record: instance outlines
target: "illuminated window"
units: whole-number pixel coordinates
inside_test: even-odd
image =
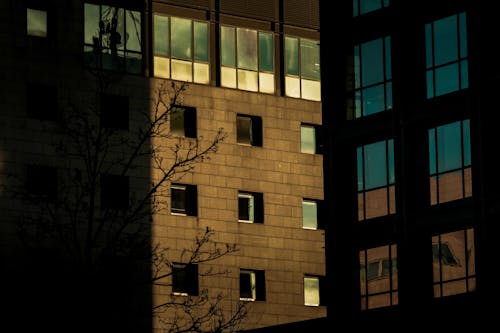
[[[434,205],[454,200],[461,199],[472,196],[471,154],[470,132],[469,127],[469,120],[459,121],[433,128],[428,131],[429,139],[430,197],[431,205]]]
[[[468,66],[466,13],[460,13],[426,24],[425,28],[426,40],[427,97],[430,98],[463,89],[468,88]]]
[[[302,202],[302,213],[303,229],[317,229],[319,224],[319,218],[320,204],[317,200],[303,199]]]
[[[377,39],[357,45],[354,49],[355,68],[355,82],[354,86],[355,102],[354,106],[355,118],[359,118],[387,110],[392,109],[391,43],[390,37],[386,37]]]
[[[171,213],[178,215],[197,216],[197,186],[195,185],[175,184],[171,184]]]
[[[240,300],[249,301],[265,301],[265,280],[264,271],[256,270],[240,269]]]
[[[434,297],[441,297],[470,292],[476,290],[475,267],[475,257],[474,234],[473,229],[466,229],[437,235],[432,237],[433,265]]]
[[[395,182],[394,159],[394,147],[393,140],[385,140],[370,144],[364,145],[357,148],[357,180],[358,186],[357,190],[358,194],[358,220],[360,221],[385,215],[394,214],[396,209],[395,204]]]
[[[27,8],[27,34],[30,36],[43,37],[47,37],[47,11]]]
[[[274,93],[275,89],[274,76],[274,42],[272,33],[237,27],[221,26],[221,86],[226,87],[265,93]]]
[[[365,310],[374,308],[390,306],[398,304],[398,283],[397,260],[397,254],[396,245],[395,244],[368,249],[360,251],[360,281],[361,309]]]
[[[304,276],[304,305],[309,306],[317,306],[321,305],[320,291],[321,285],[321,281],[320,277],[314,276]]]
[[[385,7],[388,7],[389,5],[390,0],[353,0],[353,16],[357,16],[361,15],[378,10]]]
[[[322,144],[320,135],[321,129],[318,125],[306,124],[301,124],[301,152],[304,153],[314,154],[322,152]]]
[[[194,264],[188,264],[190,265],[174,263],[172,267],[172,293],[175,295],[180,295],[185,296],[189,295],[193,296],[197,296],[199,292],[198,281],[198,266]]]
[[[263,223],[263,198],[262,193],[248,192],[238,192],[238,218],[239,222],[254,223]]]
[[[285,88],[286,96],[305,99],[309,100],[320,101],[321,99],[320,63],[320,50],[319,41],[297,37],[285,36]]]
[[[208,22],[198,21],[191,19],[155,14],[153,18],[154,24],[154,75],[158,77],[167,78],[182,81],[208,84],[210,80],[209,59],[209,26]]]
[[[85,3],[84,8],[84,52],[85,64],[90,67],[133,73],[141,73],[142,69],[142,44],[141,33],[142,25],[140,12],[112,6],[100,5]]]
[[[257,116],[253,116],[238,114],[236,119],[237,131],[237,143],[247,145],[258,146],[262,146],[262,122],[261,118]]]
[[[181,106],[172,108],[170,115],[170,130],[173,135],[195,138],[197,137],[197,129],[196,108],[190,107],[179,107]]]

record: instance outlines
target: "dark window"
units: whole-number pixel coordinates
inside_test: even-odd
[[[263,197],[262,193],[250,192],[238,192],[238,218],[240,222],[255,223],[263,223],[264,218],[263,209]]]
[[[254,270],[240,269],[240,299],[248,301],[265,301],[265,280],[264,271],[258,270]]]
[[[301,124],[301,153],[319,154],[323,153],[322,152],[322,145],[321,126],[312,124]]]
[[[56,87],[49,85],[32,83],[28,83],[26,87],[26,112],[29,117],[42,120],[56,120],[58,116],[58,104],[57,100],[58,96]]]
[[[125,71],[131,73],[140,73],[142,70],[142,31],[141,13],[138,11],[121,8],[115,6],[101,5],[84,3],[84,54],[85,64],[90,67],[107,69],[118,71]]]
[[[36,200],[53,202],[57,200],[58,184],[57,169],[52,167],[36,165],[27,165],[27,180],[26,187],[28,194]]]
[[[196,138],[197,136],[197,129],[196,108],[190,107],[174,107],[170,115],[170,129],[172,134],[179,136],[183,136],[187,137]]]
[[[101,208],[106,209],[126,210],[129,206],[129,178],[125,176],[113,175],[107,174],[101,176]]]
[[[237,143],[255,146],[262,146],[262,121],[260,117],[256,116],[252,116],[237,114]]]
[[[126,96],[122,96],[102,93],[100,97],[100,112],[101,126],[105,128],[109,128],[120,129],[128,130],[129,126],[129,98]]]
[[[191,216],[197,216],[197,185],[173,184],[171,186],[171,213],[175,214],[179,214]]]
[[[194,296],[198,295],[199,291],[198,282],[198,266],[194,264],[184,265],[186,264],[174,264],[172,268],[172,293],[180,295],[190,295]]]

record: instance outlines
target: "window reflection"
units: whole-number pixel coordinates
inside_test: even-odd
[[[389,0],[353,0],[353,16],[357,16],[361,15],[378,10],[385,7],[389,6]]]
[[[427,79],[427,97],[430,98],[466,88],[468,87],[468,75],[466,14],[462,13],[455,15],[440,19],[425,25],[426,42],[426,57]]]
[[[463,293],[474,291],[476,286],[475,273],[475,257],[474,234],[473,229],[466,229],[437,235],[432,237],[433,269],[434,293],[434,297],[441,297]]]
[[[362,250],[359,252],[360,268],[360,284],[361,306],[362,310],[395,305],[398,304],[398,294],[397,249],[395,244]]]
[[[358,196],[358,219],[359,221],[395,213],[395,191],[394,160],[394,149],[393,140],[386,140],[366,145],[357,148],[357,166]]]
[[[431,205],[433,205],[472,196],[471,154],[469,120],[464,120],[440,126],[429,130],[429,159],[430,181],[430,197]]]

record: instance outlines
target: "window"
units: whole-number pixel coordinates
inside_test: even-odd
[[[430,98],[467,88],[468,84],[467,38],[466,17],[466,13],[460,13],[426,24],[425,28],[426,40],[426,62],[427,84],[427,98]]]
[[[263,198],[262,193],[248,192],[238,192],[238,218],[239,222],[254,223],[263,223]]]
[[[394,214],[396,209],[395,204],[395,185],[394,162],[394,145],[392,139],[377,142],[358,147],[357,152],[358,213],[358,220],[360,221],[385,215]]]
[[[27,194],[34,199],[38,201],[51,202],[56,202],[58,195],[58,184],[57,169],[52,167],[47,166],[35,165],[27,165],[27,179],[26,186]]]
[[[118,71],[123,71],[131,73],[141,73],[142,69],[142,50],[141,33],[142,25],[140,12],[112,6],[100,5],[85,3],[84,8],[84,53],[85,65],[94,68],[99,68]]]
[[[197,129],[196,108],[190,107],[173,107],[170,116],[170,130],[173,135],[195,138],[197,137]]]
[[[398,304],[398,282],[397,259],[397,250],[395,244],[366,249],[360,251],[360,283],[361,309],[364,310],[381,307],[390,306]]]
[[[238,114],[236,122],[237,124],[237,143],[242,144],[256,146],[262,146],[262,122],[261,118],[257,116],[253,116],[245,115]]]
[[[197,216],[197,185],[171,184],[171,212],[172,214],[192,216]]]
[[[101,176],[101,209],[121,210],[125,210],[129,208],[129,179],[127,176],[113,175],[109,174],[105,174]]]
[[[182,264],[174,263],[172,267],[172,293],[175,295],[181,295],[185,296],[189,295],[193,296],[197,296],[199,292],[198,281],[198,266],[195,264]]]
[[[384,8],[389,6],[389,0],[353,0],[353,16],[357,16],[361,15]]]
[[[49,85],[34,83],[28,83],[26,86],[26,112],[29,117],[41,120],[56,120],[59,114],[58,105],[58,95],[56,87]]]
[[[321,214],[322,202],[317,200],[309,199],[302,199],[302,220],[304,229],[311,229],[316,230],[320,226]]]
[[[320,291],[321,285],[321,281],[320,277],[314,276],[304,276],[304,305],[309,306],[321,306]]]
[[[256,270],[240,269],[240,300],[249,301],[265,301],[265,280],[264,271]]]
[[[318,125],[306,124],[301,124],[301,152],[304,153],[314,154],[322,152],[322,140],[320,134],[322,129]]]
[[[287,36],[285,38],[285,92],[287,96],[317,101],[321,101],[320,63],[320,50],[319,41],[316,40]]]
[[[432,237],[433,265],[434,297],[441,297],[470,292],[476,290],[475,267],[474,229],[467,229],[437,235]]]
[[[238,89],[266,93],[274,93],[275,89],[274,76],[274,45],[273,34],[269,32],[264,32],[245,28],[225,26],[221,26],[221,86]]]
[[[166,16],[154,14],[154,75],[158,77],[167,78],[182,81],[208,84],[210,79],[209,71],[209,26],[208,22],[197,21],[185,18]]]
[[[27,35],[31,36],[40,37],[47,37],[47,11],[27,8]]]
[[[387,110],[392,109],[392,100],[391,47],[391,41],[390,37],[383,37],[354,46],[354,53],[355,65],[354,70],[355,74],[354,89],[355,101],[354,106],[355,118],[359,118]]]
[[[109,128],[120,129],[128,130],[129,126],[129,100],[127,96],[121,96],[101,93],[100,98],[100,114],[101,126],[105,128]]]
[[[469,120],[459,121],[433,128],[428,130],[429,140],[430,196],[431,205],[434,205],[454,200],[461,199],[472,196],[471,151]]]

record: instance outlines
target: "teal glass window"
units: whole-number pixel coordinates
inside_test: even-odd
[[[353,0],[353,16],[357,16],[361,15],[381,9],[385,7],[389,6],[389,0]]]
[[[226,26],[221,26],[221,86],[226,87],[271,94],[275,92],[274,62],[274,41],[273,34],[271,33],[246,28]]]
[[[311,100],[317,101],[321,101],[320,55],[320,50],[319,41],[308,39],[289,36],[285,36],[285,92],[286,96]]]
[[[391,41],[390,37],[383,37],[354,46],[354,72],[355,76],[354,85],[354,114],[355,118],[359,118],[380,112],[392,109],[392,81],[391,58]]]
[[[434,128],[428,130],[429,147],[430,204],[434,205],[454,200],[461,199],[472,196],[471,150],[470,135],[470,120],[463,120],[444,125]]]
[[[358,216],[358,220],[361,221],[372,218],[392,214],[396,212],[395,201],[395,181],[394,158],[394,144],[392,139],[377,142],[361,146],[357,148],[357,170]]]
[[[142,73],[142,44],[141,40],[142,30],[141,12],[113,6],[100,5],[85,3],[84,8],[84,57],[86,66],[118,71],[123,71],[131,73]]]
[[[475,253],[474,230],[471,228],[460,230],[439,234],[432,237],[433,270],[434,292],[434,297],[443,297],[475,291],[476,289]]]
[[[398,305],[398,280],[397,257],[397,246],[393,244],[377,247],[364,249],[359,252],[360,272],[360,284],[361,310],[377,308]]]
[[[427,98],[431,98],[468,88],[468,67],[466,13],[460,13],[428,23],[425,27],[426,45],[426,69],[427,91]]]
[[[155,77],[168,78],[181,81],[208,84],[210,80],[209,69],[209,35],[208,22],[192,20],[192,19],[154,14],[153,19],[154,39],[153,43],[154,55],[154,73]]]

